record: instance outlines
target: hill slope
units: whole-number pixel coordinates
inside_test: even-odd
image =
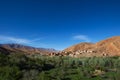
[[[83,42],[85,43],[81,43],[77,44],[65,49],[64,51],[73,51],[82,50],[89,49],[95,44],[91,43],[89,43]]]
[[[95,52],[97,56],[98,55],[103,55],[101,54],[105,55],[104,54],[111,56],[120,56],[120,36],[114,36],[116,37],[109,38],[105,40],[103,40],[94,44],[88,43],[82,43],[75,45],[72,46],[64,50],[64,51],[68,52],[71,51],[86,50],[90,50]]]

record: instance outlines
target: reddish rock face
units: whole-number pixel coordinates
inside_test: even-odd
[[[114,36],[116,37],[109,38],[105,40],[103,40],[94,44],[90,43],[82,43],[75,45],[72,46],[64,50],[65,51],[69,52],[70,51],[74,51],[83,50],[81,51],[86,50],[88,51],[86,52],[91,51],[92,52],[93,50],[93,54],[90,55],[93,56],[104,56],[102,55],[106,56],[107,53],[107,56],[120,56],[120,36]],[[97,54],[94,54],[95,53]]]
[[[79,43],[81,44],[77,44],[65,49],[64,51],[68,51],[66,52],[71,51],[84,50],[92,48],[92,46],[95,44],[91,43]]]

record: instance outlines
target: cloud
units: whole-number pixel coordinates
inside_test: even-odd
[[[75,40],[78,40],[86,42],[90,42],[90,38],[88,36],[84,35],[77,35],[73,36],[74,41]]]
[[[21,38],[17,38],[8,36],[0,36],[0,42],[5,43],[16,43],[27,44],[31,42],[31,40]]]
[[[44,38],[39,38],[29,39],[21,38],[9,36],[6,36],[0,35],[0,43],[4,44],[5,43],[14,43],[26,45],[37,47],[47,47],[49,45],[41,42],[41,40]]]

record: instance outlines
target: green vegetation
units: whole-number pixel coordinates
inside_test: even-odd
[[[15,54],[12,54],[8,55],[0,54],[0,80],[120,80],[120,57],[105,57],[100,58],[96,57],[88,58],[79,58],[61,57],[52,57],[36,55],[27,56],[23,54],[19,53]]]

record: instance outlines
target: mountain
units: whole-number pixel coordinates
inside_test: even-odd
[[[53,56],[55,55],[60,56],[64,56],[68,55],[78,57],[85,57],[100,56],[120,56],[120,36],[115,36],[110,38],[109,38],[93,44],[94,43],[85,43],[87,42],[77,44],[67,48],[65,50],[58,52],[57,50],[50,48],[51,49],[47,48],[37,48],[29,46],[22,45],[18,44],[0,44],[0,52],[7,54],[11,53],[15,53],[13,52],[18,53],[33,54],[49,55]]]
[[[81,43],[77,44],[65,49],[64,51],[72,51],[83,50],[91,48],[94,44],[92,43],[83,42],[85,43]]]
[[[6,54],[8,54],[12,52],[12,51],[9,50],[2,47],[0,47],[0,52]]]
[[[82,51],[86,51],[87,54],[88,52],[88,54],[83,55],[85,56],[89,55],[90,56],[106,56],[104,55],[113,56],[120,56],[120,36],[115,36],[110,38],[109,38],[101,41],[94,44],[90,43],[82,43],[74,45],[65,49],[64,51],[68,52],[72,51],[73,52]],[[89,52],[89,51],[93,52],[89,54]]]
[[[107,40],[103,40],[95,44],[96,49],[95,47],[95,49],[97,52],[101,52],[102,54],[102,52],[107,53],[112,56],[116,55],[120,55],[120,36],[114,36],[114,37],[106,39]]]
[[[8,53],[13,52],[19,52],[20,53],[21,52],[27,54],[45,54],[46,55],[51,53],[52,52],[57,52],[57,50],[50,48],[51,49],[47,48],[37,48],[29,46],[27,46],[19,44],[0,44],[0,52]]]

